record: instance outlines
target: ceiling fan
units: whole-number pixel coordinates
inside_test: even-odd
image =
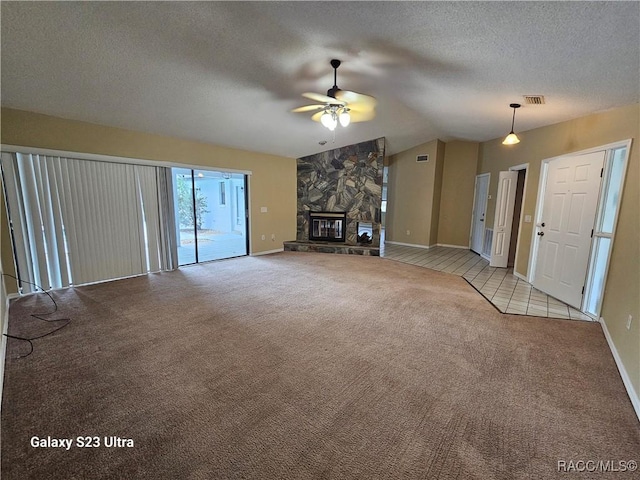
[[[303,106],[293,109],[292,112],[316,112],[311,116],[312,120],[320,122],[327,128],[332,131],[336,128],[339,122],[344,128],[352,122],[362,122],[372,120],[375,116],[375,108],[377,101],[374,97],[356,92],[345,90],[341,90],[337,85],[337,69],[341,65],[341,61],[333,58],[330,63],[334,70],[334,84],[332,88],[328,90],[326,95],[309,92],[303,93],[302,96],[319,103],[317,104]]]

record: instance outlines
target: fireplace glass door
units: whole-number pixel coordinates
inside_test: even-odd
[[[309,239],[313,241],[345,242],[345,233],[346,213],[342,212],[309,212]]]

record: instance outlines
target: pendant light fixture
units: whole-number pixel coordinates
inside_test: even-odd
[[[509,105],[513,110],[513,114],[511,131],[503,141],[502,144],[507,145],[511,145],[519,143],[520,141],[516,134],[514,132],[514,127],[515,115],[516,109],[522,106],[519,104],[513,103]]]

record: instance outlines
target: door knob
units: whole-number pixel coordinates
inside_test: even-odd
[[[544,232],[538,232],[537,235],[542,236],[544,236]]]
[[[545,227],[545,223],[544,222],[540,224],[542,225],[540,226]]]

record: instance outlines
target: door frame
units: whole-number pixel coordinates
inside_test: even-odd
[[[527,183],[529,172],[529,163],[525,163],[515,166],[509,167],[508,171],[518,171],[525,170],[525,174],[520,211],[520,220],[517,227],[518,229],[516,241],[516,248],[513,269],[513,275],[524,280],[525,280],[525,276],[516,272],[517,262],[521,242],[522,228],[523,223],[525,223],[525,205],[527,190]]]
[[[249,184],[251,175],[245,174],[244,177],[244,198],[245,204],[244,209],[246,242],[246,246],[247,256],[252,255],[251,234],[251,220],[250,195],[250,191]]]
[[[485,212],[485,220],[489,194],[488,194],[490,185],[491,173],[483,173],[475,176],[474,187],[474,193],[472,210],[471,223],[469,242],[469,250],[474,245],[472,245],[474,230],[476,214],[476,206],[477,184],[479,177],[487,177],[487,194],[485,198],[484,210]],[[484,245],[484,237],[486,229],[486,221],[484,227],[482,238],[482,242]],[[479,253],[482,257],[482,247]]]
[[[631,139],[627,139],[591,148],[573,152],[568,152],[564,154],[544,159],[541,162],[540,174],[534,219],[534,227],[531,234],[532,238],[529,259],[529,267],[527,273],[527,282],[532,284],[537,266],[537,254],[539,246],[539,237],[537,234],[537,227],[541,224],[546,183],[548,175],[549,162],[571,156],[584,155],[601,151],[606,151],[604,168],[608,167],[606,163],[609,155],[610,150],[626,146],[629,152],[631,144]],[[590,275],[592,266],[589,261],[585,275],[585,280]],[[585,296],[583,295],[579,311],[584,312],[584,306]],[[596,213],[601,207],[601,195],[599,195]],[[591,239],[590,256],[591,259],[593,245],[593,239]],[[617,215],[615,220],[617,225]]]
[[[522,197],[520,209],[519,221],[517,227],[516,248],[513,269],[513,275],[523,280],[528,280],[525,276],[517,272],[516,271],[516,263],[521,243],[522,227],[523,223],[525,223],[525,215],[524,215],[527,190],[527,184],[529,172],[529,162],[509,167],[506,171],[516,171],[518,172],[524,170],[525,174],[524,182],[522,192]],[[510,235],[513,231],[514,226],[512,222]],[[486,257],[482,256],[491,262],[491,256]],[[498,209],[498,205],[496,203],[496,213]],[[494,222],[495,220],[495,213],[494,211]],[[475,192],[474,194],[474,201],[475,199]]]
[[[251,178],[251,172],[244,171],[225,168],[193,166],[194,165],[174,165],[169,167],[172,186],[171,189],[174,206],[174,227],[177,232],[179,229],[179,214],[175,204],[177,201],[177,193],[174,170],[178,169],[191,171],[191,185],[192,189],[191,193],[194,216],[194,241],[195,247],[194,252],[195,262],[191,263],[179,264],[178,253],[179,241],[176,241],[172,248],[178,267],[190,266],[217,260],[200,260],[199,255],[197,225],[195,225],[197,202],[197,195],[195,183],[196,176],[195,172],[212,172],[226,174],[235,174],[243,176],[243,195],[245,204],[244,211],[244,216],[245,254],[240,256],[252,256],[251,247],[250,229],[251,225],[251,212],[249,200],[250,198],[249,179]],[[230,223],[235,225],[233,209],[233,205],[235,193],[230,189],[225,193],[226,197],[226,203],[229,207]],[[176,236],[179,240],[179,231]],[[235,257],[224,257],[225,259]]]

